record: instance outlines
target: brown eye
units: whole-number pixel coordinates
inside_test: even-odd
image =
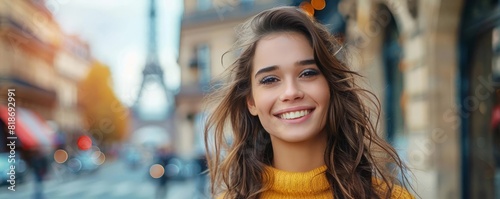
[[[271,84],[275,82],[279,81],[279,79],[273,76],[268,76],[266,77],[265,77],[258,82],[261,84]]]
[[[301,73],[299,77],[310,77],[318,75],[320,73],[316,70],[312,69],[307,69],[305,70]]]

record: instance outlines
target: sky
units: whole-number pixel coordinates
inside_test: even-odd
[[[142,79],[142,70],[144,66],[147,51],[148,19],[149,0],[46,0],[46,6],[52,13],[65,33],[78,36],[85,41],[89,43],[92,54],[95,58],[111,68],[114,90],[119,99],[127,106],[132,105],[136,98]],[[175,90],[180,86],[180,69],[177,62],[180,28],[180,19],[183,9],[182,0],[156,0],[157,10],[157,38],[160,61],[165,73],[164,77],[168,88]],[[155,98],[154,94],[148,97]]]

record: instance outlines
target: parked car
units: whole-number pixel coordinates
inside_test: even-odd
[[[69,170],[70,171],[75,174],[88,173],[92,173],[96,171],[97,171],[100,165],[96,162],[97,158],[91,151],[81,151],[69,158],[67,162],[65,162],[65,163]]]

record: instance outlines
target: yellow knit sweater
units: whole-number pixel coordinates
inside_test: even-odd
[[[261,194],[261,199],[333,199],[329,184],[324,173],[328,167],[322,166],[307,172],[289,172],[276,169],[272,167],[267,167],[266,170],[272,175],[274,180],[271,184],[271,188]],[[392,195],[390,199],[413,199],[414,197],[401,187],[399,186],[394,186]],[[381,184],[375,185],[373,186],[383,187]],[[222,199],[223,195],[217,198]]]

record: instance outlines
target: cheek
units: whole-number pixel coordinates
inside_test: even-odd
[[[330,100],[330,92],[329,87],[325,79],[324,81],[319,82],[316,84],[312,85],[309,87],[307,89],[315,99],[317,102],[324,106],[326,106],[329,104]]]
[[[322,91],[320,94],[319,92],[314,96],[314,100],[319,106],[323,107],[323,109],[325,112],[328,108],[330,103],[330,98],[329,93],[325,92]]]
[[[321,86],[317,88],[321,88],[321,91],[320,92],[324,95],[322,96],[323,98],[326,102],[327,103],[331,102],[330,101],[331,96],[330,95],[330,88],[326,80],[327,79],[323,79],[323,83],[322,86]]]
[[[271,110],[272,106],[273,106],[275,101],[275,97],[272,92],[255,91],[253,93],[255,105],[259,112],[263,114],[269,113]]]
[[[323,92],[323,94],[322,98],[324,99],[324,103],[328,104],[327,105],[329,104],[331,99],[329,98],[331,98],[329,90],[327,90]]]

